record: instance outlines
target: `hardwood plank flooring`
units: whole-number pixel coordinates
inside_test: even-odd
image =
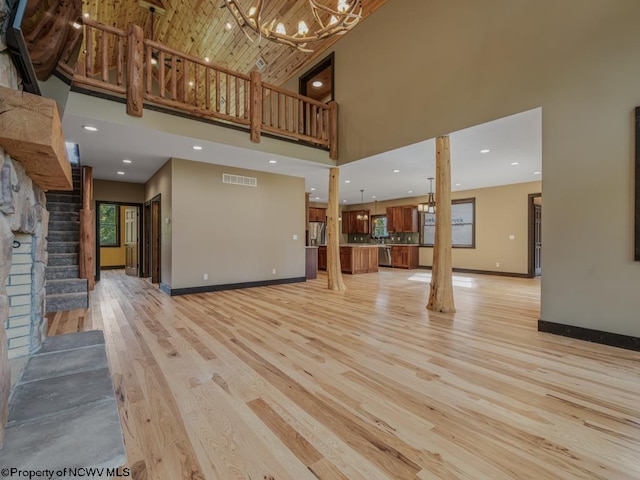
[[[146,281],[125,276],[121,271],[105,271],[91,296],[91,308],[49,316],[49,335],[94,329],[104,330],[133,479],[250,479],[254,480],[357,479],[640,479],[640,353],[537,332],[540,280],[464,275],[454,276],[456,315],[427,312],[430,272],[383,269],[379,274],[345,276],[348,291],[339,293],[326,290],[326,274],[305,283],[174,297],[167,296]]]

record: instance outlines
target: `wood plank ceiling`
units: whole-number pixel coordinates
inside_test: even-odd
[[[226,8],[220,8],[223,0],[83,0],[83,13],[89,14],[90,19],[125,30],[130,22],[142,26],[147,38],[151,38],[151,17],[149,5],[155,5],[160,12],[155,14],[155,40],[168,46],[201,58],[209,58],[211,62],[245,74],[255,69],[259,58],[263,58],[267,65],[262,72],[264,81],[280,86],[296,74],[313,65],[340,36],[312,45],[313,53],[303,53],[289,47],[264,40],[251,42],[239,28]],[[298,21],[304,19],[308,24],[312,23],[307,0],[265,0],[264,19],[271,19],[276,17],[286,25],[289,31],[294,31]],[[388,0],[362,0],[364,19]],[[253,0],[243,0],[239,4],[251,6]],[[326,0],[327,5],[335,7],[334,0]],[[231,31],[224,27],[228,21],[232,24]]]

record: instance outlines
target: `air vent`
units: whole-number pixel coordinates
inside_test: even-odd
[[[231,184],[244,186],[257,187],[257,178],[253,177],[249,177],[229,174],[223,173],[222,182],[227,184]]]
[[[261,57],[259,57],[255,64],[258,69],[259,70],[263,70],[267,65],[266,61]]]

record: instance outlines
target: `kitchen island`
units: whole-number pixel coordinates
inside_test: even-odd
[[[378,272],[378,248],[376,245],[362,244],[346,244],[340,246],[340,260],[342,272],[350,274],[357,274]],[[326,246],[319,246],[318,253],[318,269],[322,270],[326,270],[327,266],[327,257]]]

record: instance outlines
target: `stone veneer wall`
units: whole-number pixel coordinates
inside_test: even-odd
[[[9,316],[10,302],[7,290],[7,283],[12,266],[14,232],[29,234],[32,240],[31,297],[29,336],[29,352],[38,349],[46,334],[46,324],[44,304],[44,272],[47,259],[45,250],[48,221],[45,194],[27,175],[21,163],[13,159],[0,147],[0,447],[3,443],[6,424],[11,383],[11,373],[8,361],[8,345],[5,324]],[[9,10],[6,0],[0,0],[0,86],[18,89],[20,83],[18,75],[9,56],[5,42],[5,28]]]

